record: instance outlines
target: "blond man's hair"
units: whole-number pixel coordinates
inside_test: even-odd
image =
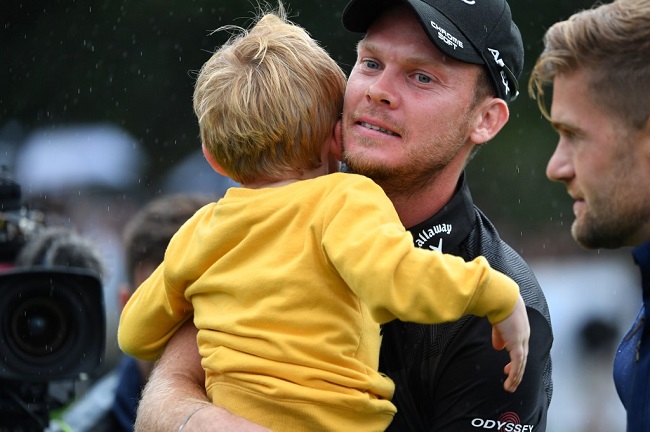
[[[282,179],[289,173],[301,173],[321,166],[322,145],[331,134],[342,109],[346,75],[328,53],[302,28],[289,21],[281,4],[278,11],[264,14],[250,30],[231,26],[221,28],[236,32],[203,66],[199,73],[194,92],[194,110],[198,119],[202,142],[214,159],[233,180],[242,184],[263,179],[267,180]]]
[[[536,62],[529,81],[528,89],[531,96],[536,99],[539,107],[545,117],[550,118],[545,99],[544,87],[551,85],[556,76],[580,70],[586,70],[592,101],[636,130],[644,126],[650,114],[650,0],[617,0],[616,1],[576,13],[567,20],[556,23],[547,30],[544,39],[544,50]]]

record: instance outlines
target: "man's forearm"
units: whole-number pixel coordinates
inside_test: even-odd
[[[149,381],[143,391],[138,410],[135,426],[135,431],[149,431],[153,432],[174,431],[178,429],[190,413],[194,412],[197,408],[209,405],[205,410],[220,410],[216,406],[212,406],[207,399],[204,389],[178,376],[169,376],[157,367],[152,374]],[[195,427],[195,419],[189,418],[193,421],[190,429],[189,420],[183,430],[187,431],[192,430],[196,431],[209,430]],[[198,411],[191,417],[198,416]]]
[[[213,405],[209,402],[205,391],[204,380],[205,375],[200,363],[200,357],[196,343],[196,329],[190,320],[171,339],[153,371],[143,392],[138,410],[135,430],[145,432],[162,432],[177,431],[182,424],[182,432],[226,431],[261,432],[268,430],[232,414],[228,411]]]

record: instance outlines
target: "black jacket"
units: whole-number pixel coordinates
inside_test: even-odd
[[[523,259],[510,247],[501,240],[493,225],[473,203],[463,176],[456,193],[448,205],[430,219],[409,229],[417,246],[425,248],[441,248],[443,252],[459,256],[469,261],[480,255],[484,255],[493,268],[507,274],[519,284],[522,297],[527,305],[531,334],[526,371],[520,387],[512,394],[502,389],[505,376],[503,369],[510,359],[507,350],[495,351],[491,343],[491,326],[486,318],[467,316],[456,322],[437,325],[427,325],[394,321],[384,325],[379,370],[395,380],[396,390],[393,401],[399,410],[388,431],[474,432],[478,431],[543,432],[546,428],[547,411],[552,395],[551,364],[550,354],[553,338],[548,307],[543,293],[534,275]]]

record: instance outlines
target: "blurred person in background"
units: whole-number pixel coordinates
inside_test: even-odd
[[[106,271],[101,252],[93,242],[79,234],[71,228],[51,226],[41,228],[20,250],[15,261],[15,267],[57,267],[80,268],[90,270],[101,276],[105,275]]]
[[[474,205],[463,171],[472,154],[500,131],[509,118],[508,104],[517,95],[517,79],[523,69],[523,43],[505,0],[471,2],[432,0],[350,1],[342,16],[347,29],[367,33],[358,46],[358,57],[348,81],[343,110],[342,131],[344,150],[343,159],[352,171],[373,178],[391,198],[403,224],[410,230],[418,246],[455,254],[468,260],[483,254],[493,267],[516,279],[526,304],[531,328],[530,350],[524,379],[515,393],[505,393],[501,377],[507,357],[493,350],[489,340],[490,325],[486,319],[470,317],[438,326],[394,321],[384,326],[379,368],[397,383],[393,401],[399,410],[388,430],[463,432],[492,429],[544,431],[552,390],[550,350],[554,339],[545,296],[526,262],[503,241],[488,218]],[[146,432],[176,430],[183,424],[183,431],[263,430],[208,403],[205,393],[204,374],[196,346],[196,330],[191,323],[177,332],[168,344],[142,396],[136,427]],[[492,29],[486,41],[484,28]]]
[[[627,432],[646,432],[650,429],[650,329],[645,323],[650,306],[650,143],[650,0],[618,0],[579,12],[549,28],[544,37],[544,49],[536,63],[529,82],[529,92],[559,134],[558,144],[548,163],[546,172],[548,179],[564,183],[574,201],[573,210],[575,218],[570,231],[576,242],[587,249],[633,247],[632,255],[641,272],[642,300],[640,311],[630,330],[621,342],[614,359],[614,382],[620,398],[627,411]],[[552,85],[552,99],[549,113],[546,107],[545,89]]]
[[[130,280],[119,289],[119,304],[123,307],[135,288],[147,278],[163,260],[167,245],[180,226],[200,208],[215,200],[214,196],[199,194],[172,194],[159,197],[149,202],[131,218],[125,227],[123,237],[127,275]],[[154,364],[124,355],[116,368],[105,376],[80,399],[65,412],[63,418],[68,427],[75,432],[105,432],[132,431],[141,390],[145,384]]]

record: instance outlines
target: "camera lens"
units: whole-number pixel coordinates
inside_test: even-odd
[[[66,339],[68,331],[66,317],[60,305],[50,299],[37,297],[28,300],[19,305],[11,320],[11,330],[18,348],[30,355],[48,355],[60,349]]]
[[[80,270],[31,268],[11,270],[0,272],[0,379],[40,381],[77,377],[81,372],[93,372],[100,364],[104,351],[105,321],[101,281],[96,274]]]

